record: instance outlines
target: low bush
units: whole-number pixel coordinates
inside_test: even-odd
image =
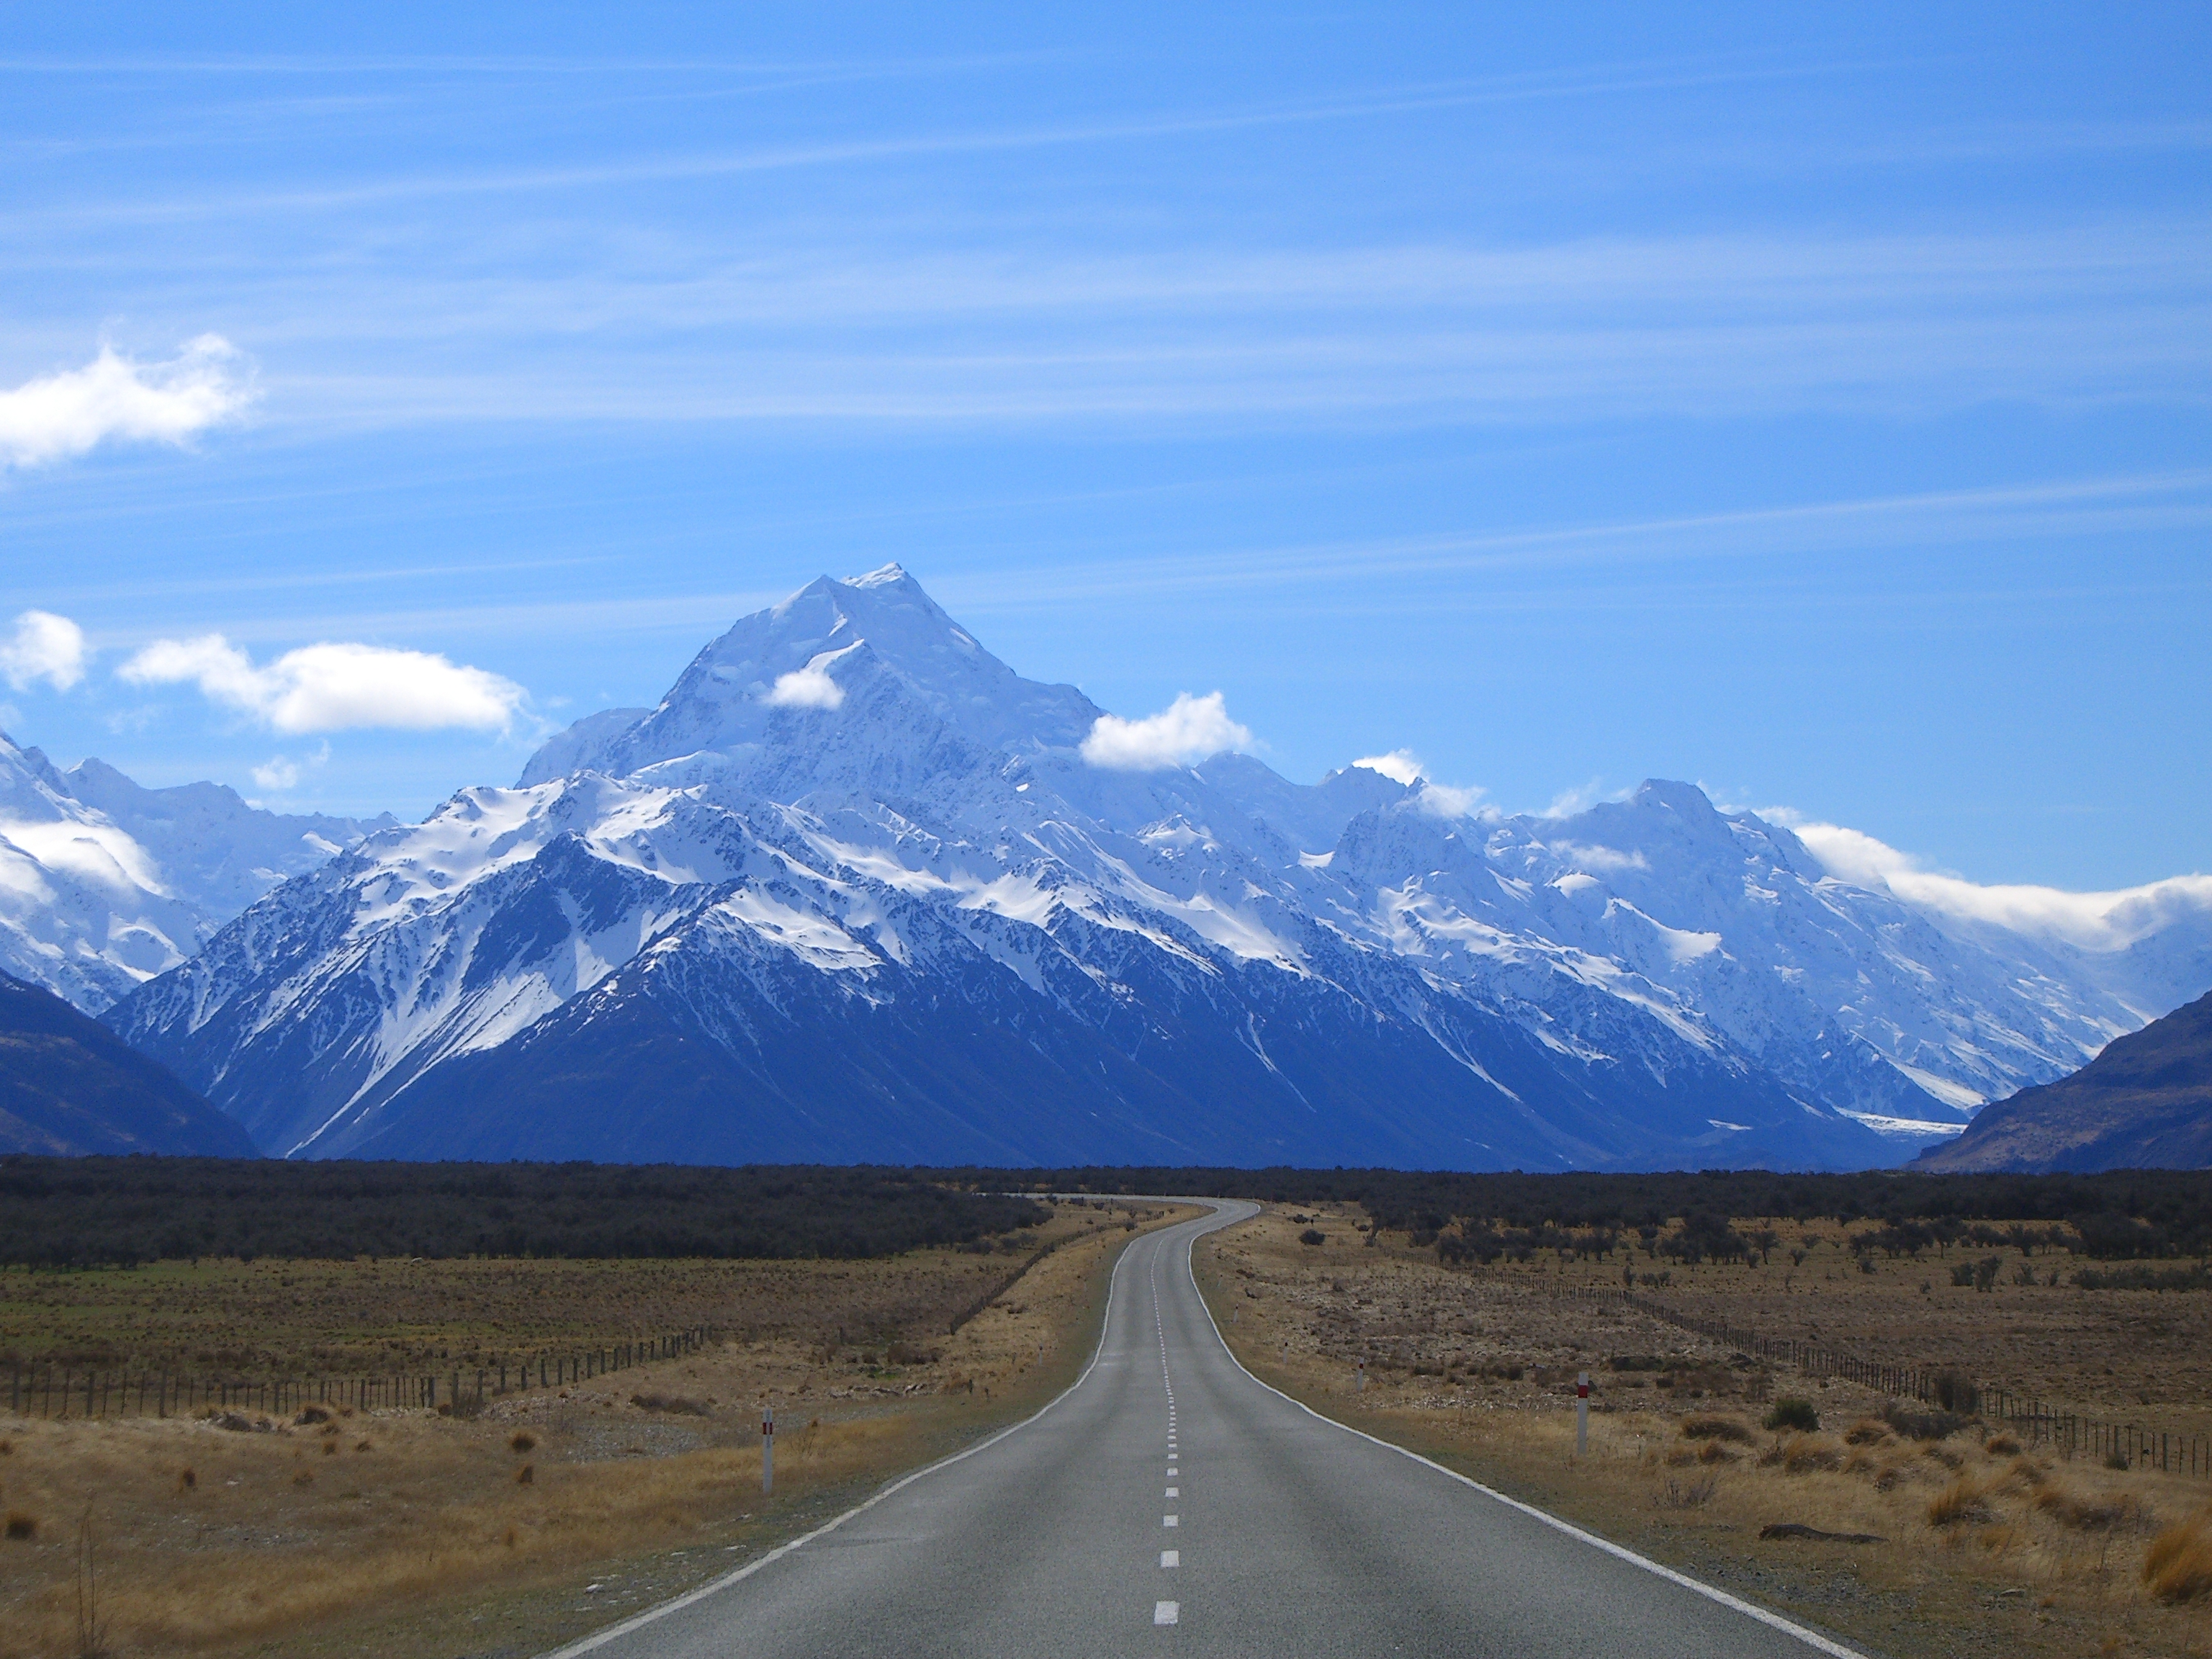
[[[1820,1425],[1816,1408],[1811,1401],[1801,1398],[1785,1397],[1776,1401],[1762,1422],[1768,1431],[1792,1431],[1803,1433],[1816,1432]]]
[[[37,1533],[37,1522],[33,1517],[21,1511],[9,1511],[6,1517],[4,1526],[4,1537],[12,1541],[27,1541],[34,1540]]]
[[[538,1443],[536,1437],[526,1430],[519,1430],[511,1437],[509,1443],[510,1449],[518,1454],[524,1454],[534,1449]]]
[[[1892,1431],[1887,1424],[1877,1419],[1862,1419],[1850,1426],[1844,1432],[1844,1438],[1847,1444],[1856,1446],[1878,1444],[1891,1437]]]
[[[1947,1410],[1913,1413],[1893,1402],[1883,1411],[1882,1420],[1899,1436],[1917,1441],[1935,1442],[1942,1440],[1966,1427],[1971,1419]]]
[[[641,1409],[668,1414],[710,1415],[710,1408],[703,1403],[686,1397],[641,1393],[631,1395],[629,1403]]]
[[[1737,1419],[1711,1414],[1703,1414],[1684,1418],[1679,1430],[1683,1437],[1692,1439],[1730,1441],[1747,1444],[1754,1438],[1749,1427]]]
[[[1326,1235],[1319,1230],[1309,1227],[1299,1234],[1299,1242],[1305,1246],[1319,1246],[1326,1243]]]

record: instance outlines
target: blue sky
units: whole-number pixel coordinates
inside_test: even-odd
[[[811,578],[901,561],[1004,659],[1133,717],[1213,690],[1292,778],[1396,747],[1510,811],[1682,776],[1724,799],[1851,825],[1974,879],[2106,888],[2212,866],[2212,29],[2202,8],[1589,9],[840,9],[7,8],[0,65],[0,628],[35,610],[82,629],[76,678],[28,634],[0,652],[0,725],[65,761],[94,752],[152,783],[215,776],[270,805],[417,814],[463,783],[509,781],[541,732],[605,704],[651,702],[713,633]],[[286,654],[325,643],[442,655],[456,726],[380,724]]]

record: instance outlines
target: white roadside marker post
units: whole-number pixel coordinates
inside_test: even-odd
[[[1586,1370],[1577,1374],[1577,1456],[1584,1459],[1588,1453],[1589,1375]]]
[[[762,1431],[763,1437],[762,1486],[764,1496],[772,1494],[774,1471],[774,1423],[772,1405],[764,1405]]]

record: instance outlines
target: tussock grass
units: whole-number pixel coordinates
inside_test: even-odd
[[[2141,1578],[2152,1595],[2164,1601],[2178,1603],[2212,1594],[2212,1508],[2165,1528],[2154,1538],[2146,1552]]]
[[[2080,1531],[2108,1531],[2130,1522],[2141,1516],[2141,1508],[2130,1496],[2088,1498],[2056,1484],[2047,1484],[2035,1492],[2033,1507],[2068,1528]]]
[[[1984,1503],[1984,1487],[1971,1477],[1962,1476],[1948,1486],[1927,1504],[1926,1516],[1929,1525],[1940,1528],[1966,1522],[1984,1522],[1990,1518],[1990,1511]]]

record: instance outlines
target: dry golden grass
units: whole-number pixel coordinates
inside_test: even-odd
[[[2151,1549],[2204,1503],[2206,1482],[2142,1470],[2114,1470],[1974,1429],[1917,1442],[1882,1419],[1885,1400],[1866,1389],[1776,1370],[1623,1307],[1553,1296],[1538,1271],[1478,1273],[1448,1268],[1389,1238],[1369,1248],[1340,1215],[1322,1249],[1297,1244],[1297,1225],[1272,1212],[1199,1246],[1199,1280],[1232,1345],[1249,1368],[1321,1410],[1412,1448],[1682,1569],[1885,1652],[2031,1658],[2095,1652],[2212,1656],[2205,1601],[2162,1591],[2145,1575]],[[1823,1428],[1797,1434],[1753,1429],[1778,1395],[1809,1397]],[[1851,1285],[1856,1296],[1819,1304],[1823,1338],[1845,1340],[1844,1306],[1872,1322],[1887,1305]],[[1589,1457],[1574,1457],[1573,1378],[1585,1368],[1593,1377]],[[1983,1307],[1966,1304],[1973,1317],[1952,1357],[1984,1334]],[[2173,1541],[2160,1560],[2193,1561],[2192,1544]],[[1352,1360],[1364,1357],[1370,1385],[1356,1392]],[[2074,1369],[2085,1385],[2101,1366],[2083,1359]],[[1612,1370],[1613,1356],[1632,1356],[1638,1369]],[[1915,1339],[1947,1352],[1924,1328]],[[1753,1285],[1759,1270],[1730,1269]]]
[[[791,1329],[552,1391],[497,1399],[475,1417],[417,1412],[319,1413],[227,1430],[210,1419],[17,1423],[0,1468],[0,1504],[36,1523],[33,1536],[0,1543],[0,1659],[53,1659],[75,1653],[76,1524],[88,1507],[101,1583],[100,1616],[113,1648],[135,1655],[333,1654],[452,1648],[537,1651],[720,1571],[840,1507],[887,1475],[952,1449],[1062,1387],[1090,1350],[1108,1263],[1130,1234],[1098,1212],[1068,1209],[1052,1225],[1063,1244],[959,1331],[874,1329],[866,1351],[823,1343],[819,1318],[791,1321]],[[902,1296],[933,1270],[924,1256],[835,1266],[850,1299],[866,1297],[872,1271]],[[780,1427],[775,1497],[762,1498],[758,1427],[763,1401],[775,1404]],[[699,1263],[726,1285],[735,1263]]]
[[[2147,1588],[2160,1600],[2171,1602],[2183,1601],[2212,1594],[2212,1509],[2165,1528],[2154,1539],[2146,1553],[2142,1577]]]

